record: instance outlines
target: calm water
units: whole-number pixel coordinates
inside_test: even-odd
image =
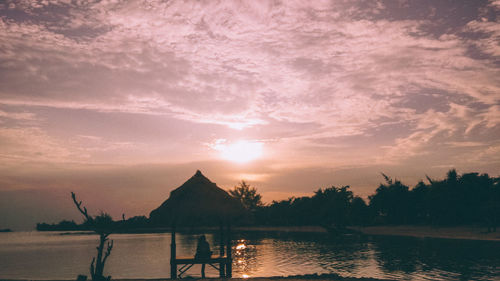
[[[233,262],[233,277],[247,277],[289,275],[320,273],[335,273],[345,276],[387,278],[403,280],[500,280],[500,243],[494,242],[462,241],[451,241],[435,239],[393,238],[369,238],[363,241],[340,242],[331,239],[325,234],[296,234],[254,233],[234,233]],[[81,234],[63,235],[57,232],[16,232],[14,233],[0,233],[0,279],[74,279],[79,274],[87,275],[90,262],[95,253],[98,237],[94,235]],[[110,236],[114,241],[114,248],[106,266],[106,272],[114,278],[169,278],[170,233],[160,234],[118,234]],[[194,255],[197,236],[190,234],[178,234],[178,256]],[[207,234],[207,238],[213,250],[217,252],[217,235]],[[199,267],[194,267],[187,273],[191,276],[199,278]],[[218,272],[207,267],[207,276],[217,277]]]

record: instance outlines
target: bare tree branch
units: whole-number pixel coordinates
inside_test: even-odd
[[[71,192],[71,195],[74,203],[79,211],[83,214],[87,221],[91,222],[93,221],[92,217],[88,215],[88,212],[85,206],[82,210],[81,204],[82,206],[82,201],[77,202],[76,196],[74,192]]]
[[[426,177],[430,184],[433,184],[434,182],[427,174]]]
[[[94,265],[95,261],[95,257],[93,257],[90,267],[91,277],[93,281],[95,278],[95,269]]]
[[[113,219],[108,215],[102,212],[100,216],[93,217],[88,214],[86,207],[82,206],[82,201],[78,201],[74,192],[71,192],[72,199],[79,212],[85,217],[86,221],[90,223],[91,228],[95,233],[99,234],[99,245],[100,246],[96,247],[97,253],[97,257],[94,257],[90,265],[90,270],[91,276],[94,281],[110,280],[110,275],[106,278],[103,276],[104,266],[107,259],[110,255],[113,247],[113,241],[109,242],[108,239],[109,235],[113,232],[112,229]],[[107,241],[107,247],[106,251],[103,256],[104,245]]]
[[[391,178],[390,177],[383,173],[380,174],[384,177],[384,178],[387,183],[387,184],[391,185],[393,182]]]
[[[104,267],[104,265],[107,259],[110,254],[113,247],[114,242],[112,239],[110,243],[109,241],[107,244],[107,249],[104,257],[102,262]]]

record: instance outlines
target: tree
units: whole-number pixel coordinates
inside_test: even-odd
[[[101,213],[100,215],[93,217],[88,214],[86,207],[82,207],[82,201],[77,201],[75,193],[71,192],[72,199],[78,210],[85,218],[85,223],[90,225],[91,230],[98,234],[100,238],[99,244],[97,248],[97,259],[95,256],[92,260],[90,267],[90,272],[92,280],[96,281],[109,280],[111,279],[111,276],[105,277],[103,276],[104,268],[106,261],[110,254],[113,247],[113,240],[109,241],[108,236],[112,233],[113,225],[113,221],[110,215],[105,213]],[[104,247],[106,243],[106,250],[104,253]]]
[[[235,186],[233,190],[229,190],[230,195],[239,200],[242,204],[247,210],[254,211],[259,207],[263,205],[262,200],[261,202],[262,196],[258,194],[256,188],[252,187],[243,180],[242,180],[238,186]]]
[[[354,196],[351,202],[350,207],[350,224],[357,225],[365,225],[369,222],[371,218],[370,215],[370,211],[366,203],[362,198],[358,196]]]
[[[317,190],[312,198],[314,207],[317,211],[316,215],[317,219],[321,219],[321,224],[330,227],[343,228],[349,224],[350,208],[351,202],[353,199],[353,193],[349,190],[350,186],[343,186],[339,188],[334,186],[333,187]]]
[[[375,214],[377,216],[384,220],[383,222],[391,224],[404,224],[409,222],[411,215],[410,196],[409,187],[403,184],[398,180],[393,181],[390,177],[382,173],[386,183],[384,184],[381,183],[377,189],[374,195],[369,196],[370,207]]]

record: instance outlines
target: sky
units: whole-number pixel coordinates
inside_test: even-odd
[[[441,179],[449,169],[456,168],[459,173],[477,172],[500,176],[500,0],[448,0],[216,1],[25,0],[15,1],[0,1],[0,228],[32,229],[37,221],[56,222],[62,219],[82,219],[71,201],[70,191],[76,192],[92,213],[109,212],[116,218],[147,214],[168,198],[169,192],[183,183],[199,169],[222,188],[230,189],[244,179],[261,193],[265,202],[310,194],[319,188],[348,185],[355,194],[367,198],[383,180],[382,172],[411,186],[427,176]]]

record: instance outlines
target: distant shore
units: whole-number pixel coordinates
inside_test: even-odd
[[[237,232],[289,232],[312,233],[328,233],[325,228],[318,226],[238,226],[232,227],[232,231]],[[119,234],[132,234],[155,233],[169,233],[173,229],[166,227],[160,227],[158,228],[145,228],[123,229],[117,229],[112,233]],[[220,227],[198,227],[194,228],[186,227],[177,227],[176,232],[179,233],[191,233],[214,232],[218,232]],[[46,230],[40,231],[41,232],[61,232],[61,235],[90,234],[94,234],[94,232],[89,230]]]
[[[487,233],[485,227],[469,226],[444,227],[424,226],[417,226],[407,225],[405,226],[380,226],[358,227],[350,227],[348,228],[366,235],[385,236],[402,236],[422,238],[458,239],[473,240],[500,241],[500,226],[496,232]],[[262,226],[258,227],[236,227],[235,230],[240,231],[258,231],[281,232],[326,233],[328,232],[325,228],[318,226],[298,226],[294,227],[290,226],[282,227],[277,227]]]
[[[379,226],[357,227],[350,227],[348,228],[366,235],[385,236],[404,236],[422,238],[460,239],[473,240],[500,241],[500,226],[496,232],[487,233],[485,227],[469,226],[444,227],[426,226],[419,226],[405,225],[403,226]],[[325,233],[329,232],[325,228],[318,226],[241,226],[237,227],[233,227],[233,231],[238,232],[285,232],[294,233]],[[144,228],[142,229],[121,230],[114,233],[138,233],[166,233],[172,230],[169,228]],[[198,228],[178,228],[177,233],[188,232],[194,233],[209,232],[216,232],[220,229],[216,227],[202,227]],[[75,232],[63,232],[62,235],[69,234],[92,234],[92,232],[86,231],[77,231]]]
[[[500,228],[495,232],[487,233],[485,227],[466,226],[454,227],[444,227],[422,226],[372,226],[368,227],[351,227],[355,230],[367,235],[396,236],[405,236],[423,238],[431,238],[454,239],[477,240],[496,241],[500,241]]]

